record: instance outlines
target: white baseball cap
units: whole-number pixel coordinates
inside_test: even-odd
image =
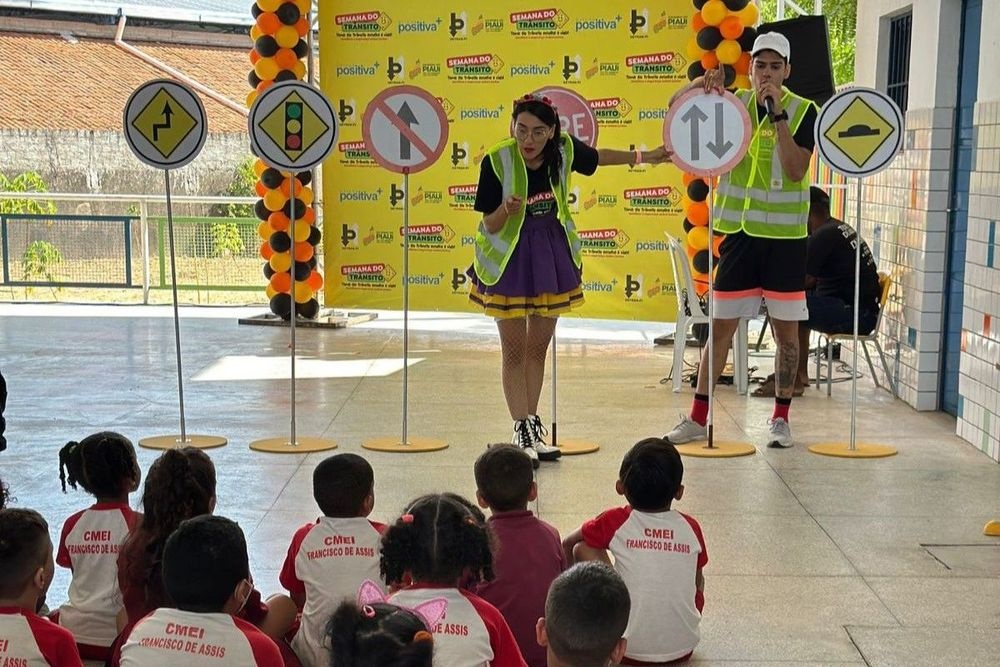
[[[788,62],[790,58],[790,45],[788,39],[783,35],[777,32],[769,32],[757,35],[752,48],[751,53],[754,57],[761,51],[766,50],[770,50],[775,52],[782,56]]]

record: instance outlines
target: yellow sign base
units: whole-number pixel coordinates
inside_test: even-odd
[[[590,441],[573,438],[560,438],[555,444],[564,455],[570,456],[587,454],[596,452],[600,449],[599,445]]]
[[[162,450],[184,447],[193,447],[201,449],[207,449],[225,446],[228,442],[227,438],[221,436],[207,435],[197,435],[187,434],[187,440],[182,442],[180,434],[173,435],[153,436],[145,438],[139,439],[139,445],[144,448]]]
[[[288,454],[301,454],[331,450],[337,448],[337,443],[329,439],[313,437],[296,437],[296,443],[292,444],[287,436],[281,437],[269,438],[252,441],[249,446],[252,450],[271,453]]]
[[[985,526],[983,531],[984,535],[994,537],[1000,537],[1000,521],[996,520],[988,522]]]
[[[880,458],[893,456],[898,453],[896,448],[885,445],[866,443],[856,443],[854,451],[850,449],[848,442],[831,442],[815,444],[808,447],[809,451],[819,455],[844,458]]]
[[[363,442],[362,447],[367,450],[400,453],[416,453],[442,450],[449,446],[447,442],[439,439],[409,436],[406,443],[402,442],[401,438],[395,437],[383,437],[371,439]]]
[[[731,458],[752,455],[756,454],[756,447],[742,442],[725,441],[713,440],[713,446],[709,448],[707,442],[703,441],[678,445],[674,445],[681,455],[702,458]]]

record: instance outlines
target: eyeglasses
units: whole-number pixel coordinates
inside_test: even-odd
[[[518,139],[525,140],[530,136],[533,140],[541,140],[546,139],[550,128],[544,127],[529,128],[522,125],[515,126],[514,134]]]

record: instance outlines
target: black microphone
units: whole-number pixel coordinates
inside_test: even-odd
[[[773,100],[769,97],[764,97],[764,104],[767,112],[769,116],[774,116],[773,105]]]

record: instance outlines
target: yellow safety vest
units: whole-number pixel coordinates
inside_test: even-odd
[[[519,196],[525,203],[516,216],[511,216],[496,234],[491,234],[486,230],[485,223],[481,221],[477,230],[474,265],[476,274],[481,282],[487,285],[497,284],[516,247],[525,217],[528,187],[527,167],[514,139],[510,138],[500,142],[487,153],[493,169],[502,186],[502,196],[504,200],[512,194]],[[581,243],[569,210],[568,198],[569,184],[574,154],[574,142],[566,135],[561,135],[562,169],[558,183],[552,184],[552,191],[557,204],[558,217],[564,227],[574,263],[579,269],[582,265]]]
[[[790,180],[783,170],[777,150],[777,131],[768,118],[758,120],[755,91],[739,90],[734,94],[747,105],[752,122],[752,138],[746,155],[732,171],[720,177],[716,192],[715,209],[715,230],[727,234],[742,231],[751,236],[780,239],[794,239],[807,237],[807,224],[810,201],[809,193],[810,177],[808,173],[799,181]],[[813,103],[782,87],[781,107],[788,115],[788,125],[793,136]]]

